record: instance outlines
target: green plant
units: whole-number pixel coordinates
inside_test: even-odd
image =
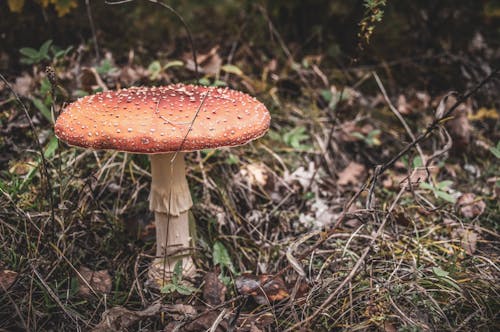
[[[156,60],[152,62],[151,62],[149,66],[148,67],[148,71],[150,74],[150,80],[154,81],[160,78],[160,74],[164,71],[172,67],[180,67],[184,65],[184,63],[183,62],[179,60],[175,60],[167,62],[166,64],[162,66],[160,62],[161,61]]]
[[[167,294],[171,293],[176,292],[183,295],[191,295],[197,289],[188,285],[181,284],[182,278],[182,260],[179,260],[175,265],[170,283],[165,284],[161,289],[161,293]]]
[[[306,134],[306,128],[302,126],[299,126],[294,128],[283,135],[283,141],[288,145],[297,150],[305,151],[310,149],[311,147],[309,145],[303,144],[303,141],[307,140],[310,138],[308,134]]]
[[[382,130],[376,129],[371,131],[366,135],[365,135],[359,132],[353,132],[351,135],[360,139],[366,144],[371,147],[374,146],[378,146],[382,143],[381,142],[379,138],[381,131]]]
[[[224,245],[220,241],[216,241],[213,246],[213,264],[215,265],[219,265],[224,268],[226,268],[234,274],[236,274],[236,271],[233,264],[231,260],[231,258],[227,250]]]
[[[498,159],[500,159],[500,141],[499,141],[496,146],[497,147],[490,147],[490,149],[489,149],[492,154]]]
[[[425,189],[432,191],[434,195],[436,198],[440,198],[446,201],[451,203],[455,203],[456,199],[456,198],[449,194],[448,191],[449,188],[453,183],[454,182],[447,180],[434,184],[431,182],[421,182],[420,184],[420,188]]]
[[[384,14],[384,10],[383,9],[386,5],[386,0],[364,0],[363,4],[365,8],[365,12],[362,19],[359,24],[360,30],[358,34],[360,41],[360,47],[362,41],[368,44],[373,33],[375,28],[376,23],[381,22]]]
[[[30,65],[34,64],[38,64],[44,61],[52,61],[60,58],[68,54],[72,50],[72,46],[65,49],[52,45],[52,40],[48,40],[42,44],[39,49],[32,48],[28,47],[22,48],[18,51],[22,54],[20,61],[21,63]]]
[[[98,67],[96,67],[96,70],[99,75],[105,75],[110,74],[119,70],[112,64],[111,60],[107,59],[103,59]]]

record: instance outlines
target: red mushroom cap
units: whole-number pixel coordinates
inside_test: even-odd
[[[209,87],[177,84],[163,87],[136,87],[114,91],[104,92],[81,98],[67,106],[57,120],[55,126],[55,133],[62,140],[72,145],[97,149],[110,149],[140,153],[159,153],[177,151],[191,151],[210,148],[241,145],[261,136],[269,129],[270,115],[265,106],[254,98],[244,93],[226,88]]]

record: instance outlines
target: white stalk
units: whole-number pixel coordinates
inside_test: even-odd
[[[189,226],[188,213],[193,203],[191,197],[185,173],[184,152],[176,153],[154,154],[150,156],[151,162],[152,183],[150,197],[150,210],[155,211],[156,235],[157,245],[156,258],[149,272],[149,276],[158,284],[163,285],[163,280],[168,281],[177,262],[182,259],[183,275],[191,274],[194,270],[194,265],[187,248],[191,247],[191,238],[189,232]]]

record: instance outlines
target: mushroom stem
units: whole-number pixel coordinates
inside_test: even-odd
[[[194,272],[194,266],[189,250],[191,238],[189,232],[188,212],[192,205],[192,201],[185,173],[184,152],[175,153],[155,154],[150,156],[151,162],[152,184],[150,198],[150,210],[155,211],[156,235],[157,244],[156,257],[150,270],[149,275],[156,283],[162,285],[164,280],[169,280],[177,262],[182,258],[183,276],[188,275]]]

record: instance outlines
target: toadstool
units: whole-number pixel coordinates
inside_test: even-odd
[[[265,106],[254,98],[244,93],[226,88],[219,88],[177,84],[161,87],[139,87],[103,92],[81,98],[67,106],[57,119],[55,126],[55,132],[58,138],[70,145],[95,149],[109,149],[150,155],[152,180],[149,207],[155,213],[156,235],[156,257],[149,272],[150,277],[160,285],[165,278],[169,279],[177,262],[182,259],[183,275],[191,275],[195,269],[189,250],[191,238],[189,233],[188,212],[193,204],[186,179],[184,156],[185,152],[220,147],[242,145],[265,134],[270,125],[270,115]]]

